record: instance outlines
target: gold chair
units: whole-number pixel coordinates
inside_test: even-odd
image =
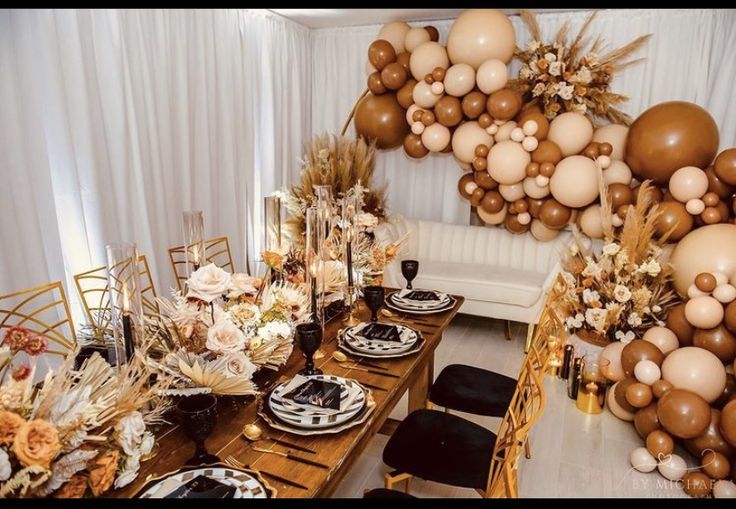
[[[90,324],[97,330],[107,330],[111,320],[110,307],[108,271],[106,265],[78,274],[74,275],[75,284]],[[156,316],[160,313],[156,299],[157,295],[149,266],[145,255],[139,255],[138,263],[143,314],[147,316]]]
[[[0,335],[4,336],[5,330],[17,326],[23,327],[46,339],[48,343],[48,354],[65,357],[76,349],[76,336],[66,295],[63,287],[60,281],[43,285],[0,296]]]
[[[233,273],[235,272],[228,237],[224,236],[205,241],[205,261],[209,263],[213,263],[224,270]],[[177,287],[181,292],[184,283],[187,279],[186,268],[186,246],[179,246],[168,249],[170,260],[175,277]]]

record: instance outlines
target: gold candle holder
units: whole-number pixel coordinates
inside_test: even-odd
[[[602,373],[609,363],[609,359],[601,359],[599,355],[595,354],[589,354],[584,357],[580,384],[577,396],[576,405],[578,409],[585,413],[592,414],[598,414],[602,413],[605,405],[605,398],[608,381]]]
[[[348,297],[348,315],[343,321],[344,324],[351,327],[359,324],[360,322],[355,316],[354,310],[356,302],[354,298],[355,292],[355,287],[351,285],[347,287]]]

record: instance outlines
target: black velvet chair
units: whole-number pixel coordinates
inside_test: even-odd
[[[442,370],[430,389],[429,400],[435,404],[450,409],[477,415],[496,417],[502,417],[507,410],[517,385],[517,380],[511,377],[483,369],[467,365],[453,364],[447,366]]]
[[[378,488],[365,492],[363,498],[366,499],[415,499],[416,497],[406,493],[394,490],[382,488]]]

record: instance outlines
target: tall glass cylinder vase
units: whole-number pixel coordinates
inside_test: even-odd
[[[138,261],[138,251],[136,245],[130,241],[106,245],[110,308],[115,346],[115,363],[119,366],[129,361],[134,353],[136,341],[135,332],[141,330],[143,317]]]
[[[353,248],[357,232],[356,217],[357,209],[356,205],[357,201],[354,195],[351,194],[342,199],[342,226],[341,245],[346,272],[345,304],[348,309],[348,315],[345,321],[347,325],[356,325],[357,321],[354,315],[353,305],[355,301],[355,288],[353,258]]]
[[[264,201],[264,250],[269,251],[279,251],[281,247],[281,202],[279,196],[265,196]]]
[[[327,289],[326,284],[327,278],[325,273],[326,269],[325,265],[326,261],[332,259],[334,248],[329,241],[332,231],[332,223],[334,207],[334,203],[332,191],[332,187],[328,185],[317,185],[313,187],[316,199],[317,231],[318,247],[317,245],[318,261],[317,271],[318,277],[318,301],[319,318],[324,328],[324,312]],[[340,253],[334,253],[336,258]]]
[[[317,213],[317,209],[315,205],[306,209],[305,255],[306,281],[309,289],[310,301],[310,310],[313,320],[317,321],[319,317],[317,307],[317,291],[318,251],[319,240],[317,232],[318,228]]]
[[[183,211],[183,234],[185,249],[187,277],[194,271],[198,269],[205,261],[205,245],[203,212],[197,210]]]

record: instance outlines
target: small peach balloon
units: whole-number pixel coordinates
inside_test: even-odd
[[[481,64],[476,73],[476,80],[479,90],[485,94],[489,95],[505,87],[508,79],[508,72],[506,64],[500,60],[496,59],[488,59]]]
[[[612,160],[610,164],[603,172],[603,178],[606,184],[620,183],[628,185],[632,182],[632,173],[626,162],[619,160]]]
[[[647,330],[642,337],[643,340],[650,342],[659,348],[665,356],[679,347],[679,342],[675,333],[666,327],[656,326]]]
[[[714,298],[709,296],[704,296],[691,299],[685,304],[685,316],[689,323],[694,327],[704,329],[710,329],[715,327],[723,321],[724,313],[724,309],[720,302]]]
[[[676,481],[682,478],[687,471],[687,464],[681,456],[673,454],[660,461],[657,467],[661,475],[667,479],[672,481]]]
[[[715,299],[724,304],[728,304],[736,299],[736,287],[729,284],[721,284],[714,289],[712,295]]]
[[[593,127],[589,119],[581,113],[573,112],[567,112],[556,116],[550,124],[548,139],[556,143],[562,151],[563,156],[571,156],[580,152],[591,142],[593,135]]]
[[[708,186],[708,178],[705,172],[699,168],[692,166],[687,166],[679,169],[672,174],[669,181],[669,188],[670,192],[675,199],[683,203],[687,203],[690,199],[700,198],[707,192]]]
[[[635,365],[634,372],[634,376],[638,381],[647,385],[652,385],[661,378],[661,372],[659,366],[651,360],[642,360]]]
[[[693,198],[686,202],[686,209],[689,214],[694,215],[698,215],[702,213],[705,209],[705,204],[702,199],[697,198]]]
[[[637,471],[647,473],[656,469],[658,463],[655,457],[648,451],[646,447],[640,447],[633,450],[630,455],[630,462],[632,467]]]

